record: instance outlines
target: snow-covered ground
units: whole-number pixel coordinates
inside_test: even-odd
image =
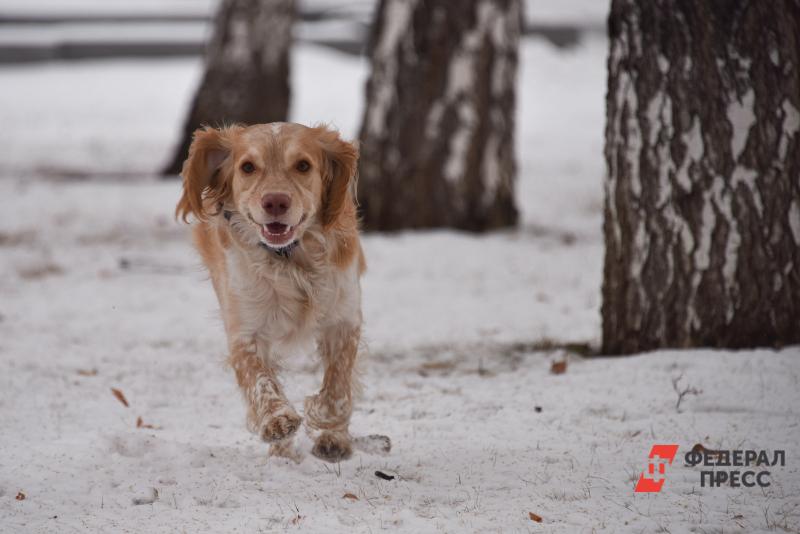
[[[0,214],[0,532],[380,532],[751,532],[800,530],[800,349],[745,351],[668,351],[625,358],[584,358],[561,347],[568,343],[599,343],[600,317],[602,148],[605,42],[589,39],[573,50],[557,51],[542,41],[526,40],[522,48],[518,129],[520,230],[477,236],[445,231],[364,236],[369,269],[364,279],[364,394],[352,418],[354,435],[389,434],[395,447],[387,457],[358,450],[351,461],[332,466],[307,455],[300,464],[266,457],[266,447],[244,429],[244,409],[225,359],[223,334],[211,286],[187,240],[187,229],[171,219],[179,184],[140,178],[157,170],[169,153],[200,69],[192,60],[92,62],[0,69],[0,195],[5,201]],[[348,138],[357,135],[366,68],[364,61],[306,45],[294,53],[292,118],[302,122],[332,121]],[[786,449],[787,466],[773,468],[769,488],[700,488],[700,469],[683,466],[682,455],[698,442],[712,449]],[[632,493],[653,443],[678,443],[679,456],[660,495]],[[312,358],[291,363],[284,380],[295,403],[317,388],[320,371]],[[678,412],[672,380],[682,376],[681,385],[703,391],[685,398]],[[93,175],[86,181],[56,179],[66,171]],[[569,359],[565,374],[551,374],[551,362]],[[129,408],[112,396],[111,387],[123,392]],[[376,469],[397,477],[389,481],[375,477]]]

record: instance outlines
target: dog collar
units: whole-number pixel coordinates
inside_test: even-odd
[[[299,242],[300,241],[296,240],[282,247],[278,248],[274,248],[270,247],[263,242],[259,242],[259,245],[266,250],[284,258],[289,258],[289,257],[293,250],[299,246]]]
[[[282,247],[278,248],[274,248],[270,247],[263,242],[259,242],[259,245],[264,249],[281,257],[285,258],[289,258],[293,250],[294,250],[300,245],[299,240],[296,240]],[[227,210],[223,210],[223,216],[226,221],[230,221],[233,215],[233,211]]]

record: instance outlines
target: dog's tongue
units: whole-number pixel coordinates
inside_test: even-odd
[[[285,233],[288,227],[282,223],[274,222],[266,225],[269,232],[273,234],[281,234]]]

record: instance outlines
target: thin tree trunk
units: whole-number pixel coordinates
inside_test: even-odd
[[[603,344],[605,353],[628,353],[660,348],[700,346],[729,347],[773,346],[800,342],[800,57],[800,2],[793,0],[757,1],[739,0],[613,0],[609,22],[610,45],[605,156],[608,164],[604,227],[606,251],[603,291]]]
[[[521,0],[472,0],[454,3],[446,0],[381,0],[371,40],[372,73],[367,85],[367,105],[361,130],[360,199],[365,227],[380,230],[445,226],[477,231],[513,225],[518,220],[512,191],[515,176],[514,123],[517,54],[521,24]]]
[[[216,16],[213,35],[206,54],[205,72],[184,125],[180,142],[171,160],[163,172],[167,175],[178,175],[187,155],[193,131],[202,125],[220,125],[240,122],[248,124],[284,121],[287,117],[290,97],[289,80],[289,53],[294,12],[294,0],[224,0]]]

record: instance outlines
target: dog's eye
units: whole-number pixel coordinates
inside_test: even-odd
[[[254,172],[255,170],[255,166],[252,162],[246,161],[248,162],[244,162],[241,166],[241,170],[246,174],[250,174]]]
[[[295,166],[296,169],[300,172],[307,172],[311,167],[310,163],[307,160],[303,159],[298,162]]]

